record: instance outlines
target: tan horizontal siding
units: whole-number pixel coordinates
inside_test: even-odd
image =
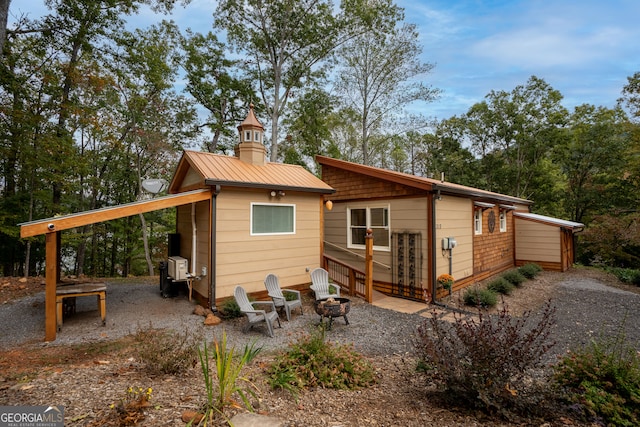
[[[441,200],[436,200],[436,276],[445,273],[449,273],[449,260],[446,253],[442,252],[442,239],[446,237],[455,237],[458,246],[452,250],[452,272],[455,279],[460,280],[473,274],[473,206],[471,200],[452,196],[443,196]]]
[[[556,226],[515,218],[516,230],[516,259],[522,261],[542,262],[557,263],[561,263],[561,240],[560,229]]]

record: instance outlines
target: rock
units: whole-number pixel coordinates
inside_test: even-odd
[[[201,316],[207,316],[206,309],[200,305],[196,305],[194,309],[193,314]]]
[[[277,418],[253,413],[241,413],[234,416],[230,421],[230,425],[237,427],[281,427],[285,425],[282,421]]]
[[[191,410],[185,410],[182,414],[181,418],[183,422],[187,423],[192,422],[191,424],[194,425],[198,425],[202,419],[204,415],[195,411]]]
[[[204,321],[204,324],[207,325],[211,326],[212,325],[217,325],[221,323],[222,321],[220,318],[211,313],[212,314],[207,315]]]

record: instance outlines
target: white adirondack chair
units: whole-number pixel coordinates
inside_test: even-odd
[[[303,309],[300,290],[281,289],[278,277],[274,274],[268,274],[264,281],[265,286],[277,309],[278,308],[284,308],[288,322],[290,321],[292,309],[299,308],[302,315],[303,313]],[[294,299],[289,300],[285,297],[285,293],[292,295],[296,295]]]
[[[316,300],[326,299],[331,297],[336,298],[340,298],[340,287],[334,284],[333,286],[335,289],[335,293],[330,293],[329,288],[330,285],[328,272],[322,268],[315,268],[311,273],[312,286],[311,284],[310,288],[314,291]]]
[[[246,315],[248,319],[248,323],[244,330],[245,333],[255,325],[264,322],[266,323],[270,337],[274,337],[273,328],[273,324],[276,319],[279,327],[281,327],[280,320],[273,301],[258,301],[250,302],[245,289],[240,286],[236,286],[234,292],[235,299],[240,309],[240,311]],[[254,305],[268,305],[271,307],[271,311],[254,309]]]

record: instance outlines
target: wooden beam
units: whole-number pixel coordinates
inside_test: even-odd
[[[58,233],[55,232],[51,233],[47,233],[45,238],[46,244],[45,293],[45,341],[54,341],[56,338],[56,329],[57,325],[56,316],[56,290],[58,274]]]
[[[208,189],[201,189],[188,192],[171,195],[154,199],[126,204],[56,217],[20,224],[21,228],[21,238],[31,237],[43,234],[47,234],[95,223],[106,221],[186,204],[207,200],[211,197],[211,191]]]

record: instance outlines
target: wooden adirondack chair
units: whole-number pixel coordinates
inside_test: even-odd
[[[291,309],[300,308],[300,313],[304,315],[300,291],[288,289],[281,289],[278,277],[274,274],[268,274],[264,281],[265,286],[277,309],[278,308],[284,308],[288,322],[291,318]],[[285,294],[295,295],[295,299],[287,300]]]
[[[332,285],[335,289],[335,293],[330,293],[329,288],[330,285],[328,273],[325,269],[321,268],[315,268],[311,273],[312,286],[311,284],[310,288],[314,291],[316,300],[325,299],[331,297],[336,298],[340,298],[340,287],[337,285]]]
[[[274,320],[277,320],[279,327],[281,327],[280,320],[273,301],[258,301],[250,302],[246,292],[241,286],[236,286],[234,292],[235,299],[242,313],[246,315],[248,319],[248,323],[244,330],[245,333],[255,325],[264,322],[266,323],[270,337],[274,337],[273,328]],[[254,309],[254,305],[268,305],[271,307],[271,311]]]

